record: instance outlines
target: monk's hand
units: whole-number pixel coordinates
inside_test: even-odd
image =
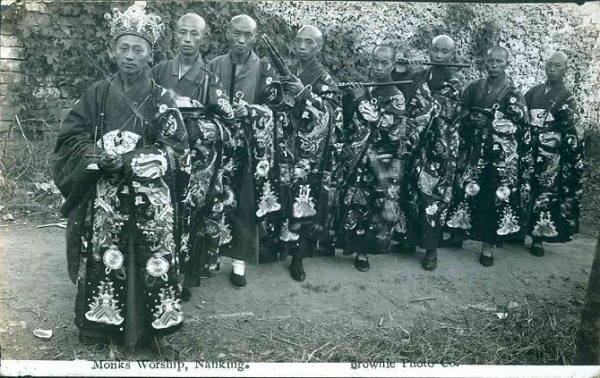
[[[415,73],[420,72],[424,70],[423,63],[421,60],[413,59],[409,59],[408,62],[408,72],[413,73]]]
[[[481,128],[485,126],[487,122],[487,118],[483,113],[479,112],[474,112],[469,115],[470,119],[476,126]]]
[[[280,78],[284,91],[290,95],[295,97],[304,90],[305,86],[304,86],[301,81],[298,77],[291,75],[293,76],[285,76]]]
[[[122,169],[123,165],[123,159],[121,155],[111,153],[104,151],[100,155],[100,159],[98,163],[99,168],[110,173],[114,173],[118,172]]]
[[[366,91],[365,87],[361,84],[356,82],[350,84],[349,88],[352,92],[352,94],[356,100],[357,99],[366,96]]]
[[[249,113],[247,105],[249,104],[245,101],[241,100],[240,101],[233,104],[232,104],[234,115],[236,119],[240,119],[248,117]]]

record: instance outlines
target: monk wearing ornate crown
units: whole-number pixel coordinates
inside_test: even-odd
[[[232,242],[221,246],[221,253],[232,258],[231,284],[236,288],[242,288],[246,285],[245,262],[259,262],[259,225],[264,236],[264,219],[279,216],[281,210],[278,183],[273,177],[275,161],[274,117],[271,107],[279,105],[283,98],[283,89],[277,81],[277,75],[270,63],[259,58],[253,50],[256,37],[257,22],[247,15],[238,15],[231,19],[226,34],[231,49],[227,54],[216,57],[208,65],[208,70],[218,76],[222,81],[224,89],[232,103],[236,122],[232,132],[234,147],[231,165],[232,173],[230,181],[223,184],[233,195],[225,209],[225,222],[222,229],[231,229]]]
[[[547,79],[546,83],[531,88],[524,96],[530,113],[530,120],[532,136],[534,171],[531,182],[532,197],[529,232],[532,237],[531,253],[536,256],[544,256],[543,242],[563,242],[570,241],[573,234],[577,232],[579,227],[579,213],[582,190],[583,162],[583,138],[577,127],[579,117],[575,99],[564,83],[564,76],[568,68],[568,56],[562,52],[555,52],[546,62],[545,68]]]
[[[54,180],[65,199],[60,212],[67,218],[67,252],[69,277],[77,286],[75,317],[82,342],[119,342],[131,349],[140,344],[146,344],[166,358],[176,357],[177,350],[165,341],[164,336],[177,330],[183,322],[179,276],[180,254],[174,241],[177,189],[173,184],[174,171],[189,169],[185,156],[189,148],[187,133],[172,95],[152,80],[146,68],[154,45],[164,29],[159,17],[145,12],[143,8],[133,5],[124,12],[115,9],[104,17],[110,20],[118,73],[110,78],[93,84],[75,104],[63,122],[54,151]]]
[[[230,186],[224,187],[230,180],[231,171],[228,164],[233,146],[230,132],[234,122],[234,114],[219,77],[207,69],[200,50],[206,34],[206,21],[195,13],[188,13],[179,18],[176,25],[175,36],[179,51],[174,59],[161,62],[153,68],[152,73],[158,84],[174,92],[178,105],[182,112],[190,140],[191,154],[191,171],[189,176],[184,174],[179,181],[181,186],[188,188],[185,195],[178,203],[183,206],[182,228],[189,232],[183,235],[183,241],[189,248],[189,258],[184,265],[183,293],[182,300],[187,301],[191,294],[188,287],[199,285],[201,277],[211,277],[219,267],[219,252],[221,244],[231,243],[230,229],[224,225],[224,208],[233,196]]]
[[[406,235],[408,221],[407,210],[401,197],[405,195],[410,167],[406,163],[413,154],[424,128],[424,122],[418,122],[406,116],[404,95],[393,85],[366,88],[356,83],[351,86],[351,92],[344,97],[344,120],[347,136],[342,158],[344,177],[340,199],[343,217],[341,226],[344,243],[344,254],[356,253],[354,264],[356,269],[363,272],[369,270],[370,266],[367,253],[384,253],[390,251],[392,234]],[[373,79],[380,83],[390,82],[395,62],[396,50],[390,45],[381,45],[374,48],[371,57],[371,67]]]
[[[451,230],[465,232],[471,239],[482,241],[480,262],[484,267],[493,265],[493,251],[506,241],[525,234],[527,211],[530,195],[529,177],[531,166],[530,132],[526,107],[523,97],[505,72],[509,62],[509,54],[505,48],[497,46],[488,50],[485,60],[485,67],[489,77],[469,83],[462,95],[463,116],[460,130],[461,144],[459,149],[460,173],[457,177],[453,202],[447,214],[446,224]]]
[[[421,66],[413,65],[407,71],[391,76],[396,80],[413,80],[412,84],[400,85],[399,89],[404,93],[407,99],[407,114],[426,125],[425,135],[421,139],[415,157],[415,175],[411,183],[409,202],[415,204],[413,210],[416,216],[411,217],[415,222],[409,222],[409,238],[405,238],[405,243],[401,242],[395,245],[395,249],[413,250],[415,241],[426,251],[422,266],[428,270],[434,270],[437,266],[437,249],[441,236],[445,215],[451,201],[457,162],[459,141],[458,122],[460,111],[460,98],[461,82],[453,76],[450,67],[440,66],[433,66],[425,70]],[[449,36],[439,35],[432,40],[429,50],[430,61],[437,63],[449,63],[454,56],[454,41]],[[434,112],[425,103],[434,103]]]

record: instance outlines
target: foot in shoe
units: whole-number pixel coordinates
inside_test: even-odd
[[[234,274],[233,270],[231,271],[230,280],[231,282],[234,287],[240,289],[246,286],[246,280],[245,275]]]
[[[290,272],[293,279],[300,282],[305,280],[306,276],[305,272],[303,268],[303,259],[299,257],[293,257],[292,262],[290,266]]]
[[[422,262],[422,267],[427,270],[431,271],[436,269],[437,267],[437,250],[428,250]]]
[[[362,272],[366,272],[370,269],[370,265],[366,254],[357,254],[354,261],[354,265],[356,269]]]
[[[191,296],[191,292],[189,288],[185,287],[182,289],[181,296],[182,301],[187,302],[190,300]]]
[[[480,261],[480,264],[486,267],[492,266],[494,262],[493,255],[491,251],[489,250],[483,250],[481,253],[479,261]]]
[[[533,256],[541,257],[545,255],[545,252],[542,243],[535,243],[531,245],[530,250],[531,254],[535,255]]]

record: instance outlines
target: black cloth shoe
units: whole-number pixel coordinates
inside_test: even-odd
[[[492,266],[494,262],[493,255],[491,256],[487,256],[482,253],[480,254],[480,258],[479,260],[480,264],[486,267]]]
[[[292,260],[290,267],[290,272],[293,279],[297,281],[301,282],[305,280],[306,276],[303,266],[303,259],[298,257],[294,257]]]
[[[545,255],[545,251],[542,245],[534,244],[532,244],[530,248],[530,251],[532,255],[539,257],[541,257]]]
[[[370,269],[370,265],[368,259],[362,260],[364,259],[358,259],[358,253],[354,260],[354,265],[356,269],[362,272],[365,272],[369,270]],[[366,254],[365,257],[366,258]]]
[[[181,298],[183,302],[187,302],[190,300],[191,296],[191,292],[189,288],[185,287],[182,290],[181,294]]]
[[[426,255],[422,261],[422,267],[426,270],[432,271],[436,269],[437,267],[437,254],[436,252],[433,256],[433,257]]]
[[[241,289],[246,286],[246,280],[245,275],[241,275],[235,274],[232,269],[230,276],[230,280],[234,288]]]

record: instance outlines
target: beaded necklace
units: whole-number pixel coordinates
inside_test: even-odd
[[[152,109],[154,104],[155,96],[157,85],[153,79],[151,79],[151,91],[149,100],[147,103],[146,111],[144,115],[143,123],[142,136],[135,146],[140,148],[146,137],[149,124],[150,113]],[[99,136],[102,150],[104,147],[104,143],[103,139],[105,124],[105,117],[107,97],[109,88],[116,75],[109,80],[109,81],[105,87],[102,96],[101,106],[100,113],[100,132]]]

